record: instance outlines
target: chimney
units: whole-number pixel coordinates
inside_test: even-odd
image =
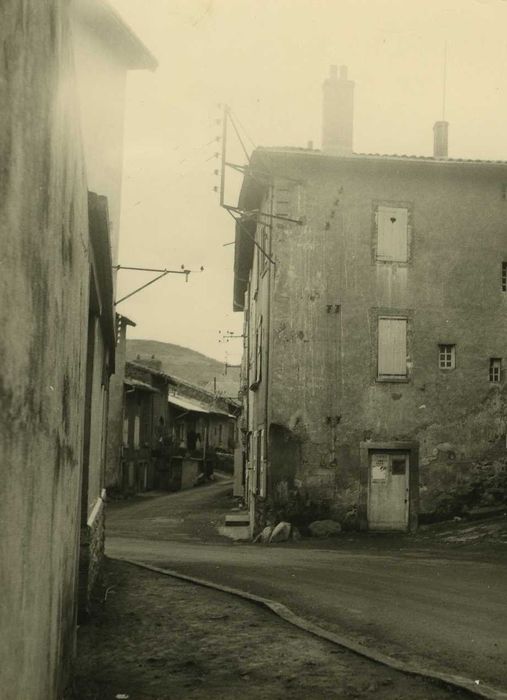
[[[439,159],[444,159],[448,158],[448,132],[449,122],[445,121],[436,121],[433,127],[434,135],[434,140],[433,157]]]
[[[353,102],[354,82],[347,79],[347,66],[340,66],[339,78],[337,68],[334,64],[330,69],[329,77],[324,80],[323,87],[322,141],[322,150],[333,155],[350,155],[353,151]]]

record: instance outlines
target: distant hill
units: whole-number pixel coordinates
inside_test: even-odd
[[[153,357],[161,362],[161,369],[167,373],[213,391],[215,377],[216,381],[217,392],[224,396],[236,398],[239,390],[240,374],[240,367],[228,367],[226,375],[224,364],[199,352],[174,344],[151,340],[137,339],[127,339],[127,360],[135,361],[139,355],[140,360],[149,360]]]

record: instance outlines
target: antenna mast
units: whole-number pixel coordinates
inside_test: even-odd
[[[444,48],[443,71],[443,81],[442,104],[442,121],[445,121],[446,113],[446,100],[447,78],[447,39],[444,43]]]

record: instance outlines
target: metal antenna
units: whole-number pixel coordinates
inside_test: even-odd
[[[447,79],[447,39],[444,43],[444,48],[443,71],[443,80],[442,103],[442,121],[445,121],[446,111],[446,101]]]

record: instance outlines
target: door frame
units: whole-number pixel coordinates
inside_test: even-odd
[[[408,521],[408,531],[412,532],[417,530],[419,506],[419,444],[415,442],[402,442],[393,441],[389,442],[361,442],[359,447],[360,455],[360,489],[358,509],[358,522],[360,530],[368,530],[368,503],[370,467],[370,452],[389,450],[401,451],[407,453],[409,458],[409,486]]]

